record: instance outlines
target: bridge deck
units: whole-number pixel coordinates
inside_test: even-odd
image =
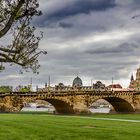
[[[54,91],[47,91],[41,92],[43,91],[39,92],[6,92],[8,93],[4,92],[0,92],[0,97],[5,96],[32,96],[32,95],[36,96],[41,95],[56,96],[77,95],[123,95],[121,94],[125,95],[123,94],[128,95],[139,95],[140,93],[140,92],[134,91],[103,91],[87,90],[83,90],[85,91],[81,90],[77,91],[71,90],[67,91],[63,90],[65,91],[61,90],[61,91],[56,90]]]

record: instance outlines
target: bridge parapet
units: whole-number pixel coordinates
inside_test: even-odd
[[[30,92],[8,92],[4,93],[6,92],[1,92],[0,95],[0,97],[7,96],[30,96],[34,95],[36,96],[44,94],[47,95],[57,95],[55,96],[60,95],[73,95],[77,94],[75,95],[80,95],[87,94],[91,95],[95,94],[94,95],[98,94],[105,95],[140,95],[140,92],[132,91],[116,91],[104,90],[100,91],[102,90],[97,90],[89,89],[87,90],[83,89],[85,90],[79,89],[81,90],[76,90],[70,89],[72,90],[58,90],[46,91]]]

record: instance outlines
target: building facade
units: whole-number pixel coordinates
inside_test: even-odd
[[[133,74],[131,75],[129,88],[135,89],[136,90],[140,90],[140,68],[138,68],[136,74],[136,79],[134,79]]]
[[[83,86],[83,82],[81,78],[77,76],[78,77],[75,77],[72,83],[73,84],[68,86],[63,84],[64,83],[58,83],[60,84],[53,86],[55,87],[49,86],[46,84],[45,83],[45,88],[38,88],[38,86],[36,87],[36,91],[47,91],[58,90],[62,91],[60,90],[79,90],[77,89],[86,90],[94,90],[92,89],[99,90],[105,90],[106,88],[105,84],[104,84],[100,81],[98,81],[94,84],[91,86]]]
[[[93,83],[93,88],[96,89],[102,89],[100,90],[105,89],[105,83],[104,85],[101,81],[97,81],[94,85]]]

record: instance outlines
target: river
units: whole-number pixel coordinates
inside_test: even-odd
[[[45,112],[53,113],[55,109],[51,107],[52,108],[43,108],[29,107],[24,107],[24,109],[23,107],[21,111],[23,112],[26,111],[26,112],[29,111],[34,112],[35,111],[42,112],[47,111]],[[101,107],[103,108],[90,108],[89,111],[91,111],[93,113],[109,113],[110,112],[110,108],[105,108]]]

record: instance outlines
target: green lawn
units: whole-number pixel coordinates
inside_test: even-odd
[[[83,118],[79,118],[74,116],[67,117],[63,116],[56,116],[52,115],[52,116],[45,114],[41,113],[43,114],[0,114],[0,140],[140,140],[140,122],[134,123],[136,122],[126,122],[106,120],[96,120],[93,118],[120,118],[134,120],[140,120],[140,114],[122,115],[94,115],[90,116],[92,118],[91,119],[87,117]]]

